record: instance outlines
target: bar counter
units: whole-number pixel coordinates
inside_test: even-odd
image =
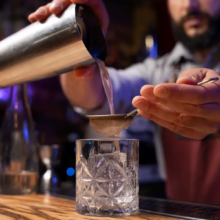
[[[38,194],[34,195],[11,196],[7,195],[0,195],[0,219],[3,220],[46,220],[44,219],[51,220],[95,220],[99,217],[84,216],[76,213],[75,208],[75,201],[70,199],[62,198],[55,197],[50,195],[41,195]],[[100,219],[107,220],[111,220],[115,219],[120,220],[147,220],[158,220],[181,219],[177,218],[166,217],[154,214],[150,214],[142,212],[131,216],[117,217],[118,218],[110,217],[100,217]]]

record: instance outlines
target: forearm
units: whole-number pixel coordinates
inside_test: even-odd
[[[101,78],[98,67],[94,65],[86,69],[78,70],[64,74],[60,76],[62,88],[66,96],[72,105],[75,106],[90,110],[90,109],[94,109],[100,106],[104,103],[106,98],[104,92],[102,84]]]

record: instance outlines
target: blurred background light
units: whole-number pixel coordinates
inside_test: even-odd
[[[68,176],[72,176],[76,173],[75,172],[74,168],[71,167],[67,169],[66,172]]]

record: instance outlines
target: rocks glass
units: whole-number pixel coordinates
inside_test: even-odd
[[[139,141],[134,139],[130,140],[116,139],[95,139],[93,140],[77,140],[76,145],[77,149],[76,154],[76,210],[79,214],[98,216],[119,216],[130,215],[138,212],[139,206],[139,186],[138,182],[139,166]]]

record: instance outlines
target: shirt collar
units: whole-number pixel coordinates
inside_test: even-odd
[[[180,64],[182,60],[193,62],[199,66],[203,66],[207,68],[212,68],[216,66],[219,62],[220,52],[220,43],[215,46],[207,57],[205,63],[202,63],[197,60],[193,55],[193,54],[188,51],[183,45],[182,43],[178,42],[175,46],[171,52],[167,62],[168,62],[168,65],[175,65]]]
[[[205,62],[204,67],[208,68],[212,68],[212,69],[216,67],[216,65],[219,65],[220,49],[220,43],[216,45],[212,50],[207,57]]]
[[[168,62],[168,65],[175,65],[180,63],[182,59],[189,61],[191,61],[197,63],[198,63],[198,62],[194,56],[181,44],[183,43],[177,43],[171,52],[167,62]]]

